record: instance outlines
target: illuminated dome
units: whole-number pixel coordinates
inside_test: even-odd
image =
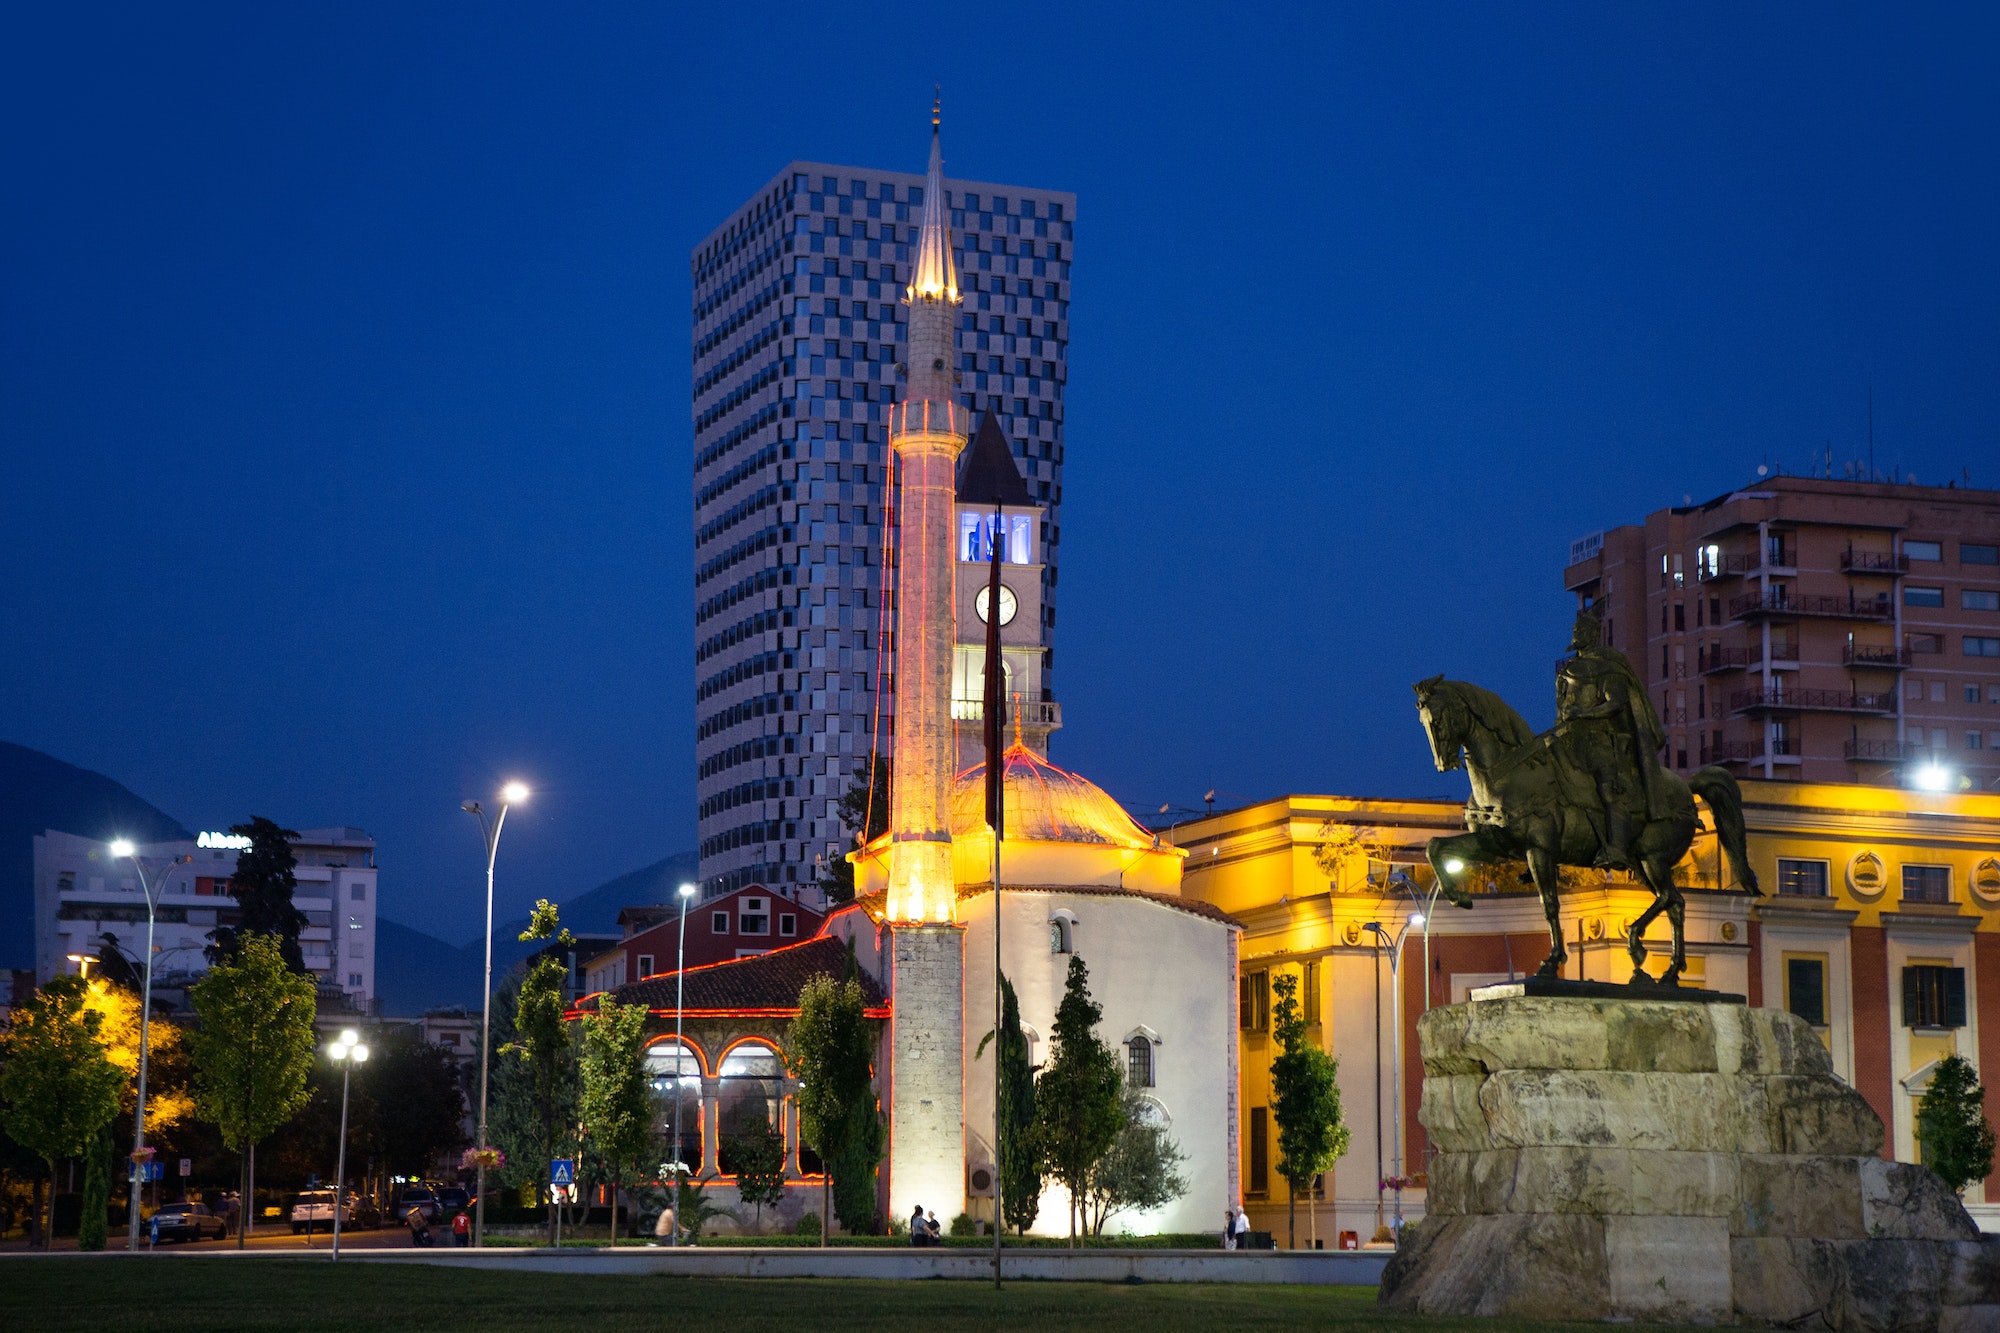
[[[1137,824],[1111,795],[1083,777],[1044,762],[1017,740],[1003,754],[1005,841],[1086,844],[1130,848],[1155,847],[1156,838]],[[986,767],[983,762],[957,775],[952,801],[952,833],[955,840],[987,833],[985,806]]]

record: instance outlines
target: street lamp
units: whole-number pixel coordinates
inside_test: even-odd
[[[487,852],[484,969],[482,1016],[481,1069],[478,1126],[478,1159],[473,1244],[483,1247],[483,1224],[488,1136],[487,1111],[489,1073],[491,1064],[490,1029],[494,871],[498,842],[508,811],[513,804],[524,802],[531,793],[520,781],[510,781],[501,789],[499,814],[490,823],[480,802],[464,801],[461,808],[479,820]]]
[[[137,872],[147,909],[147,933],[142,991],[142,1017],[134,1121],[134,1142],[128,1177],[128,1251],[136,1252],[139,1247],[139,1175],[143,1158],[149,1062],[149,1036],[155,927],[159,895],[165,886],[166,875],[155,876],[150,882],[133,841],[121,838],[110,843],[112,858],[129,860]],[[189,856],[179,856],[167,863],[169,868],[191,860]]]
[[[345,1141],[348,1113],[349,1082],[353,1065],[365,1062],[369,1055],[369,1048],[360,1042],[358,1033],[353,1029],[345,1029],[329,1048],[329,1056],[343,1068],[342,1100],[337,1163],[333,1194],[333,1226],[332,1261],[338,1261],[341,1229],[341,1211],[345,1195],[344,1184]]]
[[[1388,946],[1392,980],[1392,1082],[1394,1214],[1393,1228],[1399,1245],[1403,1221],[1401,1198],[1403,1178],[1403,1109],[1404,1091],[1401,1066],[1401,1050],[1403,1042],[1403,1028],[1401,1020],[1402,994],[1399,979],[1400,956],[1411,927],[1423,925],[1426,919],[1422,912],[1412,912],[1405,923],[1393,934],[1379,922],[1365,922],[1366,929],[1377,937],[1379,944]]]
[[[678,1208],[680,1200],[683,1157],[681,1131],[681,1108],[684,1091],[682,1080],[686,1049],[683,1035],[685,951],[685,927],[688,908],[696,892],[696,885],[683,882],[677,890],[681,903],[676,975],[676,1020],[675,1095],[673,1121],[674,1189],[670,1204],[674,1211],[674,1225],[670,1227],[669,1246],[676,1247],[680,1222]]]

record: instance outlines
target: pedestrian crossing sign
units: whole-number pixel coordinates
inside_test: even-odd
[[[553,1159],[551,1165],[551,1185],[556,1186],[568,1186],[574,1183],[574,1165],[572,1159]]]

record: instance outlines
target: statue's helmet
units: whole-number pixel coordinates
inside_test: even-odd
[[[1593,604],[1580,608],[1575,620],[1572,633],[1571,645],[1576,651],[1602,644],[1601,611]]]

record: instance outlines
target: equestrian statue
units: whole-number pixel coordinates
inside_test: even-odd
[[[1456,877],[1473,863],[1523,859],[1541,896],[1553,947],[1536,975],[1556,979],[1569,956],[1558,914],[1559,866],[1627,870],[1651,889],[1655,900],[1628,928],[1627,943],[1636,985],[1677,986],[1685,965],[1684,900],[1672,874],[1701,826],[1693,797],[1706,801],[1738,882],[1753,895],[1760,890],[1747,858],[1740,788],[1730,773],[1716,765],[1699,768],[1684,781],[1659,763],[1665,735],[1645,688],[1623,654],[1602,642],[1599,614],[1587,606],[1576,617],[1571,654],[1557,667],[1557,723],[1539,735],[1500,697],[1478,686],[1435,676],[1415,685],[1419,713],[1440,772],[1464,766],[1471,784],[1464,834],[1431,839],[1426,852],[1443,896],[1462,908],[1473,904]],[[1656,984],[1644,971],[1644,929],[1664,911],[1672,927],[1671,961]]]

